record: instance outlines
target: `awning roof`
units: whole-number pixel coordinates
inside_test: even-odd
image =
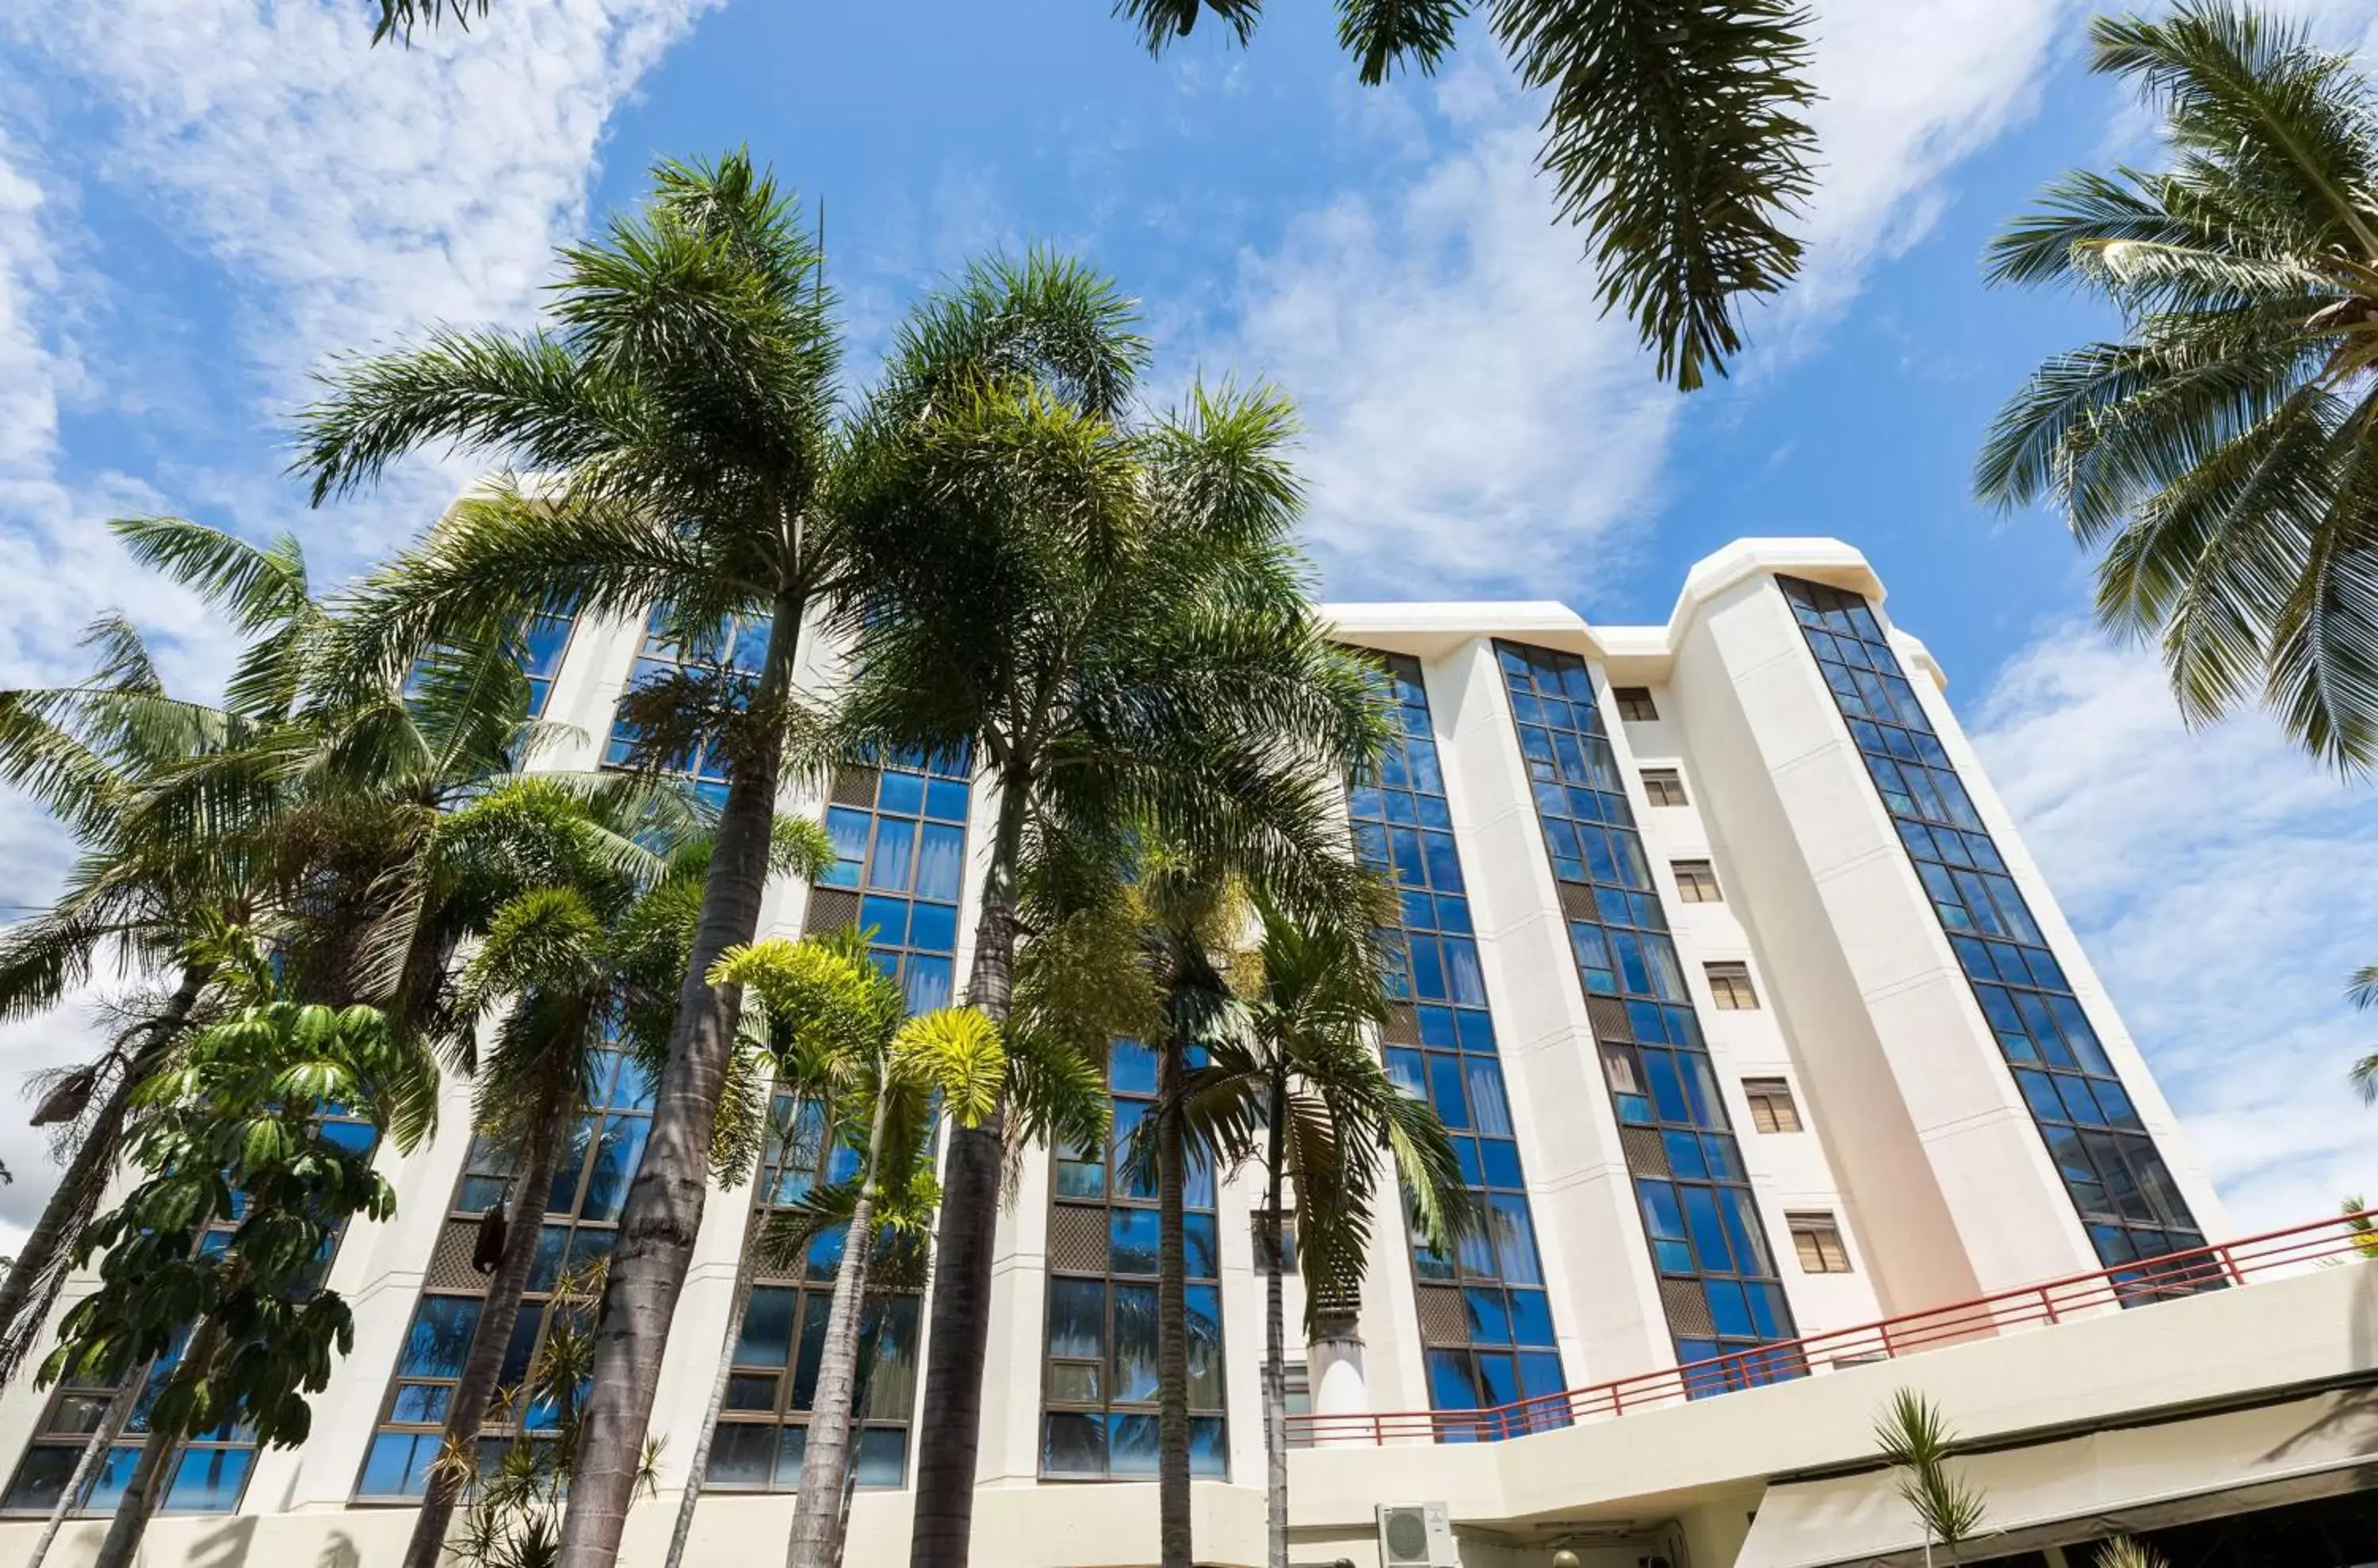
[[[2356,1388],[2253,1408],[2106,1430],[1978,1453],[1952,1462],[1987,1499],[1988,1554],[2020,1550],[2224,1513],[2369,1484],[2356,1470],[2378,1461],[2378,1390]],[[1771,1487],[1763,1498],[1735,1568],[1840,1568],[1920,1561],[1922,1536],[1889,1470],[1878,1470]],[[2233,1496],[2245,1489],[2257,1490],[2251,1500]]]

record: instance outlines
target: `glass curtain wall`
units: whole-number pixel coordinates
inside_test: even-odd
[[[508,1206],[517,1176],[513,1157],[474,1136],[398,1360],[355,1491],[358,1501],[411,1501],[422,1496],[485,1299],[486,1280],[470,1267],[478,1224],[488,1209]],[[588,1095],[558,1155],[523,1300],[498,1378],[499,1390],[522,1385],[558,1313],[552,1296],[558,1282],[608,1253],[617,1239],[617,1222],[650,1132],[654,1084],[641,1065],[624,1050],[604,1049],[593,1067]],[[558,1430],[558,1410],[543,1406],[527,1409],[494,1408],[480,1438],[481,1465],[492,1464],[506,1444],[523,1434],[533,1439]]]
[[[970,791],[968,758],[902,754],[878,767],[845,766],[834,778],[825,823],[839,858],[811,891],[803,930],[819,935],[856,923],[870,932],[874,960],[902,986],[913,1013],[951,1003]],[[797,1489],[843,1232],[821,1234],[795,1270],[758,1272],[733,1350],[728,1396],[710,1450],[704,1485],[723,1490],[787,1490]],[[918,1368],[920,1299],[903,1292],[872,1302],[860,1324],[867,1381],[855,1466],[859,1486],[895,1488],[904,1485]],[[800,1201],[818,1179],[842,1179],[856,1169],[856,1155],[829,1138],[823,1108],[778,1090],[749,1236],[754,1238],[773,1213]]]
[[[53,1511],[92,1434],[100,1429],[118,1387],[67,1382],[54,1390],[0,1505],[0,1514],[47,1514]],[[185,1441],[160,1508],[165,1513],[227,1513],[238,1506],[258,1447],[253,1433],[239,1425],[227,1425]],[[124,1429],[86,1483],[75,1511],[81,1517],[111,1514],[122,1497],[148,1439],[149,1411],[182,1351],[178,1336],[173,1352],[153,1368]],[[370,1127],[351,1117],[325,1116],[322,1129],[330,1139],[360,1153],[369,1152],[376,1140]],[[234,1194],[235,1214],[210,1226],[211,1235],[227,1237],[237,1223],[241,1202]],[[318,1278],[326,1276],[339,1244],[334,1239],[321,1260]]]
[[[1728,1359],[1687,1379],[1696,1394],[1794,1374],[1802,1369],[1796,1357],[1758,1357],[1759,1346],[1796,1337],[1796,1331],[1744,1168],[1585,662],[1576,654],[1497,642],[1496,652],[1629,1170],[1655,1264],[1663,1308],[1680,1364]]]
[[[2201,1247],[2204,1236],[2112,1067],[1871,610],[1861,597],[1822,584],[1777,578],[1812,652],[2100,1259],[2109,1268]],[[2151,1293],[2218,1284],[2213,1271],[2202,1280],[2158,1276]]]
[[[1412,657],[1387,654],[1380,660],[1397,699],[1403,735],[1384,755],[1376,778],[1353,781],[1347,796],[1357,854],[1364,864],[1391,876],[1399,892],[1399,919],[1378,936],[1390,963],[1389,984],[1401,1004],[1385,1032],[1387,1070],[1402,1089],[1430,1104],[1448,1129],[1465,1179],[1486,1222],[1448,1255],[1413,1242],[1412,1267],[1432,1407],[1446,1412],[1489,1409],[1566,1388],[1487,997],[1421,667]],[[1447,1429],[1460,1436],[1503,1436],[1497,1423]]]
[[[763,663],[772,618],[727,616],[700,635],[681,639],[670,633],[668,607],[656,605],[648,619],[646,638],[628,681],[631,691],[654,678],[679,671],[735,675],[757,680]],[[715,806],[723,806],[727,793],[726,762],[714,743],[704,742],[675,762],[675,768],[693,780],[697,791]],[[605,754],[605,766],[622,766],[631,759],[636,740],[635,729],[622,718],[616,718]]]
[[[1159,1216],[1154,1172],[1136,1176],[1129,1162],[1133,1133],[1155,1107],[1159,1054],[1135,1040],[1115,1040],[1111,1046],[1108,1079],[1114,1110],[1111,1139],[1103,1151],[1060,1143],[1052,1152],[1041,1475],[1067,1478],[1147,1478],[1158,1473],[1158,1289]],[[1184,1189],[1185,1292],[1189,1333],[1190,1436],[1193,1474],[1219,1478],[1227,1475],[1227,1439],[1214,1172],[1210,1162],[1193,1159]]]
[[[567,653],[574,625],[574,612],[540,612],[530,619],[524,631],[521,662],[530,686],[529,718],[544,718],[554,684]]]

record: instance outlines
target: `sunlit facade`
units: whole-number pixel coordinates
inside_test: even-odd
[[[2109,1268],[2151,1313],[2084,1313],[2119,1364],[2130,1321],[2208,1322],[2282,1293],[2154,1260],[2228,1236],[2218,1200],[1958,726],[1930,655],[1884,616],[1882,585],[1856,552],[1828,539],[1742,542],[1699,564],[1664,625],[1604,628],[1551,602],[1329,606],[1337,637],[1376,660],[1402,733],[1378,769],[1342,782],[1351,843],[1399,888],[1386,1067],[1449,1127],[1482,1222],[1442,1251],[1384,1214],[1363,1296],[1323,1344],[1303,1344],[1301,1280],[1289,1278],[1290,1383],[1299,1407],[1294,1560],[1376,1562],[1375,1506],[1450,1499],[1461,1562],[1522,1568],[1570,1539],[1595,1564],[1810,1566],[1831,1559],[1760,1558],[1747,1521],[1794,1465],[1747,1457],[1728,1420],[1807,1421],[1814,1455],[1873,1414],[1844,1402],[1900,1374],[1822,1348],[1856,1325]],[[1114,1147],[1027,1152],[1000,1220],[977,1508],[979,1563],[1127,1564],[1154,1559],[1155,1431],[1154,1200]],[[330,1277],[356,1307],[357,1340],[303,1446],[194,1470],[191,1511],[258,1518],[246,1562],[318,1559],[336,1532],[360,1568],[395,1562],[485,1286],[467,1268],[469,1235],[512,1176],[472,1133],[461,1084],[432,1142],[390,1165],[400,1212],[349,1234]],[[840,1173],[813,1110],[785,1102],[759,1172],[709,1203],[655,1407],[660,1495],[631,1516],[625,1562],[656,1562],[725,1358],[693,1562],[727,1550],[778,1552],[801,1458],[837,1238],[785,1269],[758,1262],[751,1240],[771,1212]],[[782,806],[824,826],[839,857],[815,887],[772,885],[762,927],[789,936],[859,923],[918,1009],[962,995],[993,794],[963,758],[895,757],[787,789]],[[1191,1412],[1202,1562],[1261,1561],[1263,1302],[1251,1174],[1201,1169],[1190,1184]],[[653,619],[541,621],[526,660],[550,741],[538,766],[591,769],[628,760],[619,695],[642,675],[755,669],[762,626],[731,625],[678,646]],[[506,1369],[509,1381],[546,1330],[554,1279],[608,1245],[651,1113],[651,1084],[621,1059],[593,1087],[546,1204],[544,1250]],[[902,1562],[928,1341],[922,1299],[900,1296],[875,1309],[856,1476],[853,1563]],[[47,1511],[92,1395],[18,1385],[0,1396],[13,1516]],[[1146,1114],[1156,1087],[1151,1055],[1122,1040],[1107,1064],[1121,1129]],[[175,1515],[151,1536],[159,1562],[203,1562],[210,1519]],[[1623,1388],[1672,1376],[1669,1408],[1628,1415]],[[806,691],[833,690],[832,649],[808,647],[795,676]],[[537,1435],[535,1410],[487,1429],[494,1444]],[[2009,1389],[2056,1381],[2022,1360],[1994,1375]],[[699,754],[682,765],[715,797],[724,770]],[[0,1566],[33,1529],[0,1519]],[[1564,1397],[1617,1382],[1612,1409]]]

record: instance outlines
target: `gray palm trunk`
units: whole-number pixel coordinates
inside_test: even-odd
[[[136,1407],[156,1364],[151,1359],[114,1392],[100,1424],[89,1439],[24,1567],[40,1568],[64,1525],[79,1502],[102,1459],[115,1441]]]
[[[1003,1106],[972,1128],[952,1127],[935,1238],[926,1378],[920,1404],[919,1456],[910,1568],[967,1568],[990,1318],[994,1240],[1003,1155]],[[1011,768],[1001,779],[999,827],[985,879],[967,1001],[1003,1027],[1010,1013],[1015,935],[1015,891],[1031,779]]]
[[[742,1325],[756,1282],[750,1254],[751,1242],[747,1240],[714,1374],[714,1385],[702,1427],[697,1436],[670,1542],[662,1568],[679,1568],[702,1496],[709,1455],[732,1378],[733,1353],[740,1339]]]
[[[36,1340],[66,1275],[65,1258],[93,1217],[114,1169],[134,1092],[150,1073],[161,1053],[188,1019],[215,970],[210,963],[185,967],[178,986],[125,1071],[119,1074],[65,1169],[40,1218],[0,1282],[0,1384],[6,1384]]]
[[[519,1192],[509,1213],[504,1252],[489,1286],[450,1409],[441,1442],[441,1453],[475,1457],[478,1438],[498,1389],[498,1382],[535,1257],[559,1141],[574,1109],[574,1095],[545,1107],[528,1142]],[[463,1474],[443,1464],[431,1467],[427,1488],[403,1562],[403,1568],[436,1568],[462,1489]]]
[[[787,1568],[835,1568],[842,1554],[843,1497],[847,1472],[853,1468],[851,1447],[861,1321],[871,1253],[873,1216],[879,1191],[879,1169],[890,1106],[890,1086],[879,1080],[860,1188],[853,1203],[829,1312],[804,1449],[798,1502],[787,1550]]]
[[[152,1423],[131,1477],[91,1568],[133,1568],[147,1527],[165,1494],[186,1430],[163,1430]],[[222,1326],[210,1318],[194,1330],[174,1375],[198,1380],[208,1376],[221,1343]]]
[[[1284,1291],[1284,1128],[1286,1093],[1283,1083],[1276,1077],[1272,1084],[1267,1134],[1266,1170],[1267,1189],[1263,1265],[1266,1289],[1266,1343],[1263,1390],[1267,1476],[1267,1568],[1288,1568],[1288,1476],[1286,1429]]]
[[[644,1446],[668,1335],[702,1222],[716,1116],[736,1039],[739,989],[709,985],[708,971],[730,948],[753,939],[764,894],[782,756],[781,732],[771,730],[735,760],[661,1079],[647,1145],[623,1208],[594,1337],[592,1393],[583,1410],[557,1568],[611,1568],[643,1465]],[[778,596],[754,707],[775,712],[788,693],[803,605],[799,594]]]
[[[1158,1110],[1158,1177],[1159,1210],[1158,1309],[1159,1559],[1161,1568],[1192,1568],[1191,1469],[1188,1405],[1188,1355],[1185,1297],[1185,1137],[1177,1102],[1183,1088],[1184,1045],[1178,1038],[1168,1041],[1160,1057]]]

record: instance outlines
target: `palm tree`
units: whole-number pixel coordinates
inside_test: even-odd
[[[1243,994],[1240,1028],[1220,1032],[1208,1044],[1208,1065],[1186,1076],[1180,1119],[1230,1160],[1258,1160],[1265,1186],[1257,1260],[1266,1283],[1266,1347],[1263,1387],[1270,1568],[1286,1566],[1288,1514],[1283,1272],[1288,1256],[1284,1223],[1292,1189],[1308,1340],[1318,1337],[1359,1301],[1381,1178],[1380,1153],[1392,1162],[1421,1239],[1440,1251],[1451,1251],[1455,1232],[1468,1221],[1471,1204],[1445,1130],[1426,1104],[1400,1092],[1386,1074],[1371,1040],[1392,1005],[1363,931],[1345,922],[1299,922],[1260,905],[1261,940],[1231,974]]]
[[[955,291],[919,310],[856,439],[842,500],[859,575],[872,589],[855,645],[842,724],[855,743],[979,757],[999,792],[965,1000],[1003,1024],[1012,1009],[1019,873],[1032,846],[1074,834],[1110,845],[1143,826],[1190,853],[1257,878],[1300,908],[1343,902],[1343,831],[1333,817],[1337,770],[1375,752],[1386,731],[1363,666],[1332,647],[1304,600],[1303,563],[1290,541],[1299,494],[1279,452],[1292,421],[1284,402],[1268,393],[1195,392],[1186,410],[1139,429],[1120,418],[1143,355],[1128,307],[1103,278],[1038,259],[1019,267],[977,267]],[[967,1554],[1004,1119],[997,1108],[979,1127],[953,1132],[937,1239],[911,1560],[921,1568],[960,1568]],[[1065,296],[1082,332],[1039,342],[1039,362],[1010,366],[949,347],[982,339],[1012,315],[1017,296]],[[981,368],[964,380],[942,369],[955,356]]]
[[[710,165],[659,164],[650,208],[615,222],[605,240],[565,251],[552,331],[521,336],[439,332],[422,348],[339,367],[327,399],[306,415],[301,461],[318,501],[373,481],[391,461],[428,444],[466,444],[540,476],[534,485],[501,476],[460,503],[414,548],[366,583],[344,607],[335,663],[383,682],[441,641],[483,639],[558,604],[588,615],[640,614],[658,601],[666,633],[686,647],[715,646],[721,628],[740,624],[761,647],[754,672],[733,666],[648,682],[628,699],[649,761],[665,766],[696,732],[724,761],[727,786],[645,1155],[628,1196],[596,1335],[596,1372],[564,1532],[564,1561],[594,1568],[616,1552],[671,1321],[703,1209],[705,1156],[736,1037],[737,996],[706,980],[721,956],[754,935],[788,732],[803,723],[792,679],[805,614],[863,601],[872,585],[853,573],[828,482],[846,443],[835,429],[835,340],[816,245],[769,175],[739,152]],[[1015,362],[1066,355],[1082,330],[1020,297],[1013,313],[926,350],[935,383],[963,384],[977,372],[968,355]]]
[[[1935,1543],[1946,1548],[1953,1564],[1961,1547],[1981,1530],[1987,1511],[1984,1493],[1948,1465],[1959,1440],[1936,1405],[1914,1389],[1900,1388],[1875,1426],[1875,1441],[1883,1459],[1899,1472],[1896,1489],[1922,1527],[1924,1562],[1930,1568]]]
[[[812,1189],[798,1224],[821,1208],[835,1212],[845,1231],[803,1453],[799,1496],[788,1549],[787,1568],[834,1568],[842,1553],[842,1502],[851,1454],[850,1437],[877,1209],[887,1194],[909,1212],[931,1212],[932,1121],[943,1113],[960,1128],[976,1127],[1004,1099],[1011,1069],[1030,1070],[1029,1057],[1012,1062],[999,1030],[980,1010],[949,1007],[906,1019],[901,991],[867,956],[864,936],[853,931],[839,951],[823,943],[774,939],[729,953],[714,979],[743,986],[773,1021],[792,1031],[815,1031],[832,1037],[832,1122],[850,1129],[859,1158],[848,1182]],[[1099,1135],[1103,1098],[1093,1096],[1068,1119],[1068,1133]]]
[[[46,1321],[74,1249],[117,1165],[136,1092],[207,1007],[216,966],[202,955],[219,926],[256,924],[282,907],[291,881],[267,830],[282,803],[263,790],[216,802],[203,821],[170,821],[150,808],[154,794],[188,770],[246,753],[285,718],[292,696],[285,677],[314,622],[302,550],[286,536],[262,549],[177,518],[128,518],[110,525],[135,559],[199,594],[249,639],[219,707],[171,696],[139,633],[120,616],[102,616],[87,637],[102,656],[93,676],[74,687],[0,691],[0,778],[46,808],[74,839],[79,858],[48,911],[0,932],[0,1019],[46,1012],[112,961],[116,970],[172,977],[162,995],[137,1001],[101,1055],[55,1078],[34,1114],[35,1125],[59,1128],[66,1165],[42,1214],[0,1282],[0,1383],[13,1375]]]
[[[2183,713],[2202,723],[2258,696],[2311,753],[2351,773],[2378,763],[2378,97],[2348,56],[2316,50],[2303,30],[2225,0],[2183,0],[2168,18],[2104,17],[2092,23],[2096,71],[2130,79],[2161,114],[2170,155],[2164,169],[2069,174],[1992,243],[1988,264],[1994,282],[2070,284],[2111,303],[2123,316],[2123,333],[2048,358],[2000,411],[1976,469],[1979,495],[2006,508],[2052,496],[2079,542],[2097,550],[2097,617],[2121,634],[2156,639]]]
[[[1744,301],[1780,292],[1797,272],[1804,247],[1784,226],[1813,189],[1814,134],[1800,115],[1817,96],[1807,76],[1808,12],[1795,0],[1495,0],[1489,13],[1496,42],[1516,67],[1524,92],[1548,92],[1539,170],[1555,181],[1559,213],[1583,232],[1599,275],[1604,309],[1623,308],[1658,359],[1659,374],[1690,392],[1743,347],[1738,314]],[[1471,0],[1339,0],[1339,38],[1365,86],[1379,86],[1407,66],[1432,75],[1455,44]],[[1117,0],[1151,53],[1159,54],[1209,12],[1243,45],[1253,36],[1262,0]],[[462,30],[489,12],[489,0],[382,0],[373,43],[451,18]]]
[[[496,1383],[533,1266],[557,1156],[588,1091],[591,1067],[614,1040],[652,1063],[660,1059],[698,905],[706,839],[660,852],[632,840],[555,780],[534,776],[497,787],[437,825],[435,860],[445,896],[431,926],[441,948],[476,938],[448,1010],[456,1065],[474,1079],[477,1133],[517,1158],[510,1215],[488,1222],[502,1233],[486,1298],[449,1407],[441,1451],[464,1462],[434,1466],[407,1553],[407,1568],[434,1568],[498,1392]],[[815,875],[833,860],[832,845],[812,823],[780,822],[780,858],[799,875]],[[748,1135],[713,1154],[732,1184],[747,1164]],[[478,1022],[502,1007],[504,1013],[481,1046]]]
[[[171,1364],[150,1411],[148,1437],[97,1558],[98,1568],[128,1568],[165,1487],[179,1441],[192,1432],[245,1424],[268,1446],[303,1442],[311,1420],[305,1394],[321,1390],[353,1341],[352,1315],[339,1295],[321,1286],[321,1258],[342,1226],[354,1215],[385,1220],[394,1210],[394,1189],[373,1169],[372,1152],[325,1132],[321,1107],[329,1105],[409,1150],[430,1126],[436,1071],[369,1007],[335,1008],[288,999],[248,934],[224,927],[208,951],[238,1004],[220,1020],[194,1033],[169,1066],[142,1082],[129,1153],[145,1174],[119,1204],[90,1225],[75,1249],[78,1262],[101,1253],[99,1288],[68,1311],[40,1380],[113,1383],[145,1365]]]

